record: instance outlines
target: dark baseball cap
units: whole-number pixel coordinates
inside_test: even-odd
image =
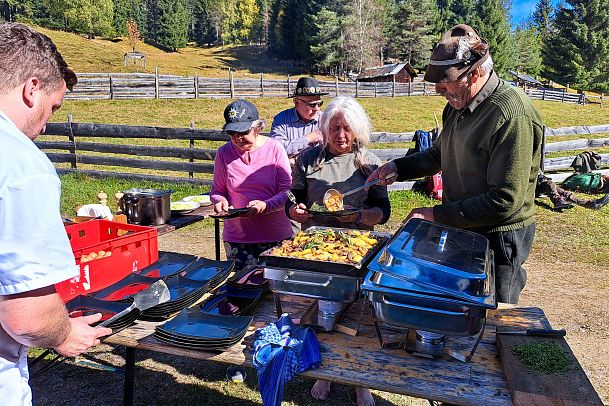
[[[463,77],[468,73],[479,66],[487,60],[489,56],[489,45],[469,26],[464,24],[460,24],[453,27],[444,34],[432,52],[424,78],[425,81],[435,83],[455,81]]]
[[[247,100],[240,99],[231,103],[225,108],[224,113],[225,124],[223,128],[224,131],[244,132],[249,130],[255,121],[259,120],[259,115],[255,106]]]

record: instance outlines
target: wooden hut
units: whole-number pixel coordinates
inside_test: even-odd
[[[543,87],[543,84],[532,76],[520,73],[518,71],[514,71],[510,70],[509,72],[514,79],[514,81],[518,87],[527,88],[539,88]]]
[[[388,64],[380,67],[375,67],[365,68],[358,76],[356,80],[359,82],[385,82],[408,83],[412,82],[417,75],[413,68],[407,63],[396,63],[392,64]]]

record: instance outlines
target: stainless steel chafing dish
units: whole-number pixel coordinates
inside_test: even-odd
[[[445,334],[464,335],[474,335],[480,331],[484,323],[487,309],[496,308],[495,281],[492,255],[487,238],[479,234],[418,219],[410,219],[392,238],[370,263],[362,289],[372,304],[375,316],[379,320],[393,326],[417,329]]]
[[[266,251],[260,255],[265,258],[264,267],[264,277],[268,279],[270,288],[275,293],[285,294],[346,303],[354,302],[359,296],[361,283],[367,271],[366,266],[370,260],[382,247],[389,238],[390,234],[374,232],[370,232],[370,236],[378,240],[377,244],[369,250],[362,260],[355,264],[350,264],[339,262],[304,259],[270,255],[272,250]],[[326,229],[337,231],[349,231],[346,229],[327,227],[312,227],[307,230]]]

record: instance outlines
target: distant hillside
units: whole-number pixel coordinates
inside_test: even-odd
[[[297,75],[305,73],[291,67],[284,61],[269,57],[263,50],[255,46],[243,46],[202,48],[191,46],[181,49],[176,52],[168,52],[147,44],[139,43],[137,50],[146,54],[147,60],[147,69],[133,65],[125,67],[123,61],[124,53],[132,51],[126,38],[111,41],[102,39],[88,39],[76,34],[37,27],[36,29],[47,35],[53,40],[71,68],[77,72],[154,72],[155,67],[159,68],[161,73],[192,76],[196,74],[203,77],[227,77],[229,68],[236,70],[236,77],[258,77],[260,73],[264,73],[267,78],[283,78],[288,74]]]

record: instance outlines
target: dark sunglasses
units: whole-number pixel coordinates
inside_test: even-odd
[[[323,105],[323,100],[312,102],[307,102],[302,99],[296,99],[298,100],[306,105],[311,108],[320,107]]]
[[[227,134],[231,137],[243,137],[249,134],[250,131],[248,130],[243,132],[231,131],[227,131]]]

